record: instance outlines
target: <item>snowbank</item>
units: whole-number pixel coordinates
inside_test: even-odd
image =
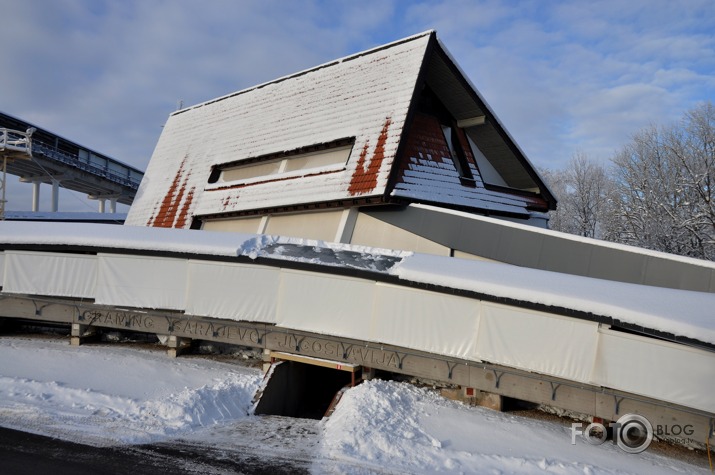
[[[265,457],[278,456],[285,460],[312,460],[311,473],[373,474],[398,473],[423,474],[441,473],[594,474],[708,474],[707,470],[649,452],[629,455],[612,445],[591,446],[579,438],[571,445],[570,426],[533,420],[464,405],[440,398],[436,393],[403,383],[372,380],[347,391],[330,419],[319,421],[248,415],[253,395],[263,376],[256,370],[200,358],[168,358],[165,353],[109,345],[72,347],[64,340],[0,337],[0,425],[96,446],[177,441]]]
[[[708,473],[687,464],[650,453],[628,455],[610,443],[598,446],[590,445],[580,438],[571,446],[571,426],[528,419],[479,407],[470,407],[442,398],[433,391],[402,383],[374,380],[361,384],[346,393],[330,418],[321,422],[324,428],[320,459],[336,459],[341,473],[364,473],[353,468],[358,465],[379,473],[384,469],[413,474],[507,473],[512,474],[630,474]]]
[[[0,424],[7,427],[93,445],[137,444],[151,442],[221,423],[247,417],[251,401],[261,377],[259,371],[200,359],[169,359],[164,352],[154,352],[120,348],[87,346],[80,348],[70,347],[67,341],[0,338]]]

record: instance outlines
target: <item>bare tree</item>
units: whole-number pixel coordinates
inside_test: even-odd
[[[670,144],[671,151],[683,171],[682,187],[690,203],[691,213],[682,223],[690,231],[692,242],[698,255],[710,259],[715,259],[715,191],[713,187],[715,183],[715,107],[709,102],[687,113],[683,122],[683,132],[675,134]]]
[[[572,189],[571,207],[573,212],[573,223],[574,233],[587,237],[599,237],[600,222],[602,218],[608,185],[608,180],[606,171],[602,165],[591,160],[583,153],[577,153],[572,159],[567,170],[567,176]]]
[[[715,191],[712,187],[715,182],[715,109],[709,102],[687,113],[682,123],[666,127],[652,126],[639,132],[613,159],[613,176],[614,188],[609,201],[611,206],[604,221],[604,238],[610,240],[677,254],[709,259],[715,259]]]
[[[592,160],[584,153],[578,152],[572,158],[565,170],[553,172],[549,171],[542,172],[559,200],[558,209],[550,214],[550,228],[556,230],[588,237],[600,237],[601,222],[606,205],[607,193],[609,186],[609,176],[604,166]]]

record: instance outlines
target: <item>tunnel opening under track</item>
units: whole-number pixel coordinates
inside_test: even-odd
[[[341,389],[355,384],[355,372],[358,368],[350,367],[348,371],[297,361],[281,361],[274,364],[267,375],[267,380],[257,402],[254,413],[258,415],[276,415],[301,418],[320,419],[325,416]]]

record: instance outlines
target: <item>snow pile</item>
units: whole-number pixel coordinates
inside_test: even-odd
[[[326,266],[348,268],[372,272],[387,273],[405,258],[413,254],[408,251],[394,251],[356,246],[348,246],[344,244],[327,243],[322,241],[286,242],[286,238],[276,238],[274,242],[264,246],[255,256]]]
[[[594,447],[578,437],[572,446],[569,424],[538,421],[445,400],[433,391],[417,388],[408,384],[374,380],[346,391],[331,418],[320,422],[270,416],[248,416],[252,397],[262,378],[259,371],[210,360],[184,357],[173,359],[160,352],[107,345],[72,347],[64,340],[32,339],[0,336],[0,426],[97,446],[158,442],[189,444],[208,451],[219,449],[228,458],[248,455],[259,458],[310,463],[312,474],[460,473],[577,474],[709,474],[709,470],[647,452],[631,456],[610,443]]]
[[[433,391],[402,383],[373,380],[349,390],[343,397],[332,416],[322,422],[324,431],[315,472],[320,472],[320,460],[331,459],[336,461],[339,473],[382,473],[387,469],[391,473],[430,474],[488,473],[533,474],[551,473],[560,474],[644,474],[700,473],[697,467],[650,453],[635,455],[628,454],[611,444],[592,446],[578,436],[575,445],[571,445],[571,426],[528,419],[479,407],[471,407],[442,398]]]
[[[198,359],[169,359],[164,352],[139,351],[122,348],[92,347],[72,348],[64,341],[32,340],[0,338],[0,424],[8,427],[94,445],[133,444],[151,442],[221,423],[245,418],[261,377],[259,371]]]

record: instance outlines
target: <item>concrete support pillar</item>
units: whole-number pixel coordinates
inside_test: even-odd
[[[33,186],[32,205],[32,212],[39,212],[40,189],[41,181],[37,180],[32,181]]]
[[[502,411],[504,406],[504,397],[501,395],[479,390],[475,388],[465,387],[464,388],[442,389],[441,392],[442,396],[449,399],[461,401],[466,404],[482,406],[498,411]]]
[[[79,323],[73,323],[71,327],[71,337],[70,344],[73,346],[80,346],[82,342],[96,335],[95,330],[87,325],[77,324]]]
[[[170,335],[167,342],[168,348],[167,352],[168,356],[174,358],[178,356],[187,350],[191,345],[191,338],[183,338]]]
[[[95,194],[97,195],[89,194],[88,198],[92,200],[97,200],[98,204],[98,212],[103,213],[107,212],[106,207],[107,201],[109,201],[109,212],[116,213],[116,204],[119,198],[122,196],[121,193],[109,193],[105,194]]]
[[[336,235],[333,242],[350,243],[358,216],[358,207],[350,208],[343,211]]]
[[[59,189],[59,180],[53,180],[52,183],[52,195],[51,210],[52,212],[56,212],[58,211]]]
[[[368,381],[374,378],[375,376],[375,370],[376,369],[363,366],[362,369],[362,380]]]
[[[504,397],[498,394],[489,392],[481,391],[474,389],[475,395],[475,403],[480,406],[489,408],[490,409],[498,411],[502,411],[504,406]],[[466,388],[468,394],[468,390],[473,388]]]

